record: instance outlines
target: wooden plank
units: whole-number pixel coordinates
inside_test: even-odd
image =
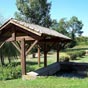
[[[21,53],[21,49],[13,42],[11,42],[20,53]]]
[[[25,39],[22,39],[21,42],[21,63],[22,71],[22,75],[26,75],[26,61],[25,48]]]
[[[38,39],[37,41],[36,39],[26,52],[26,56],[32,48],[38,43]]]

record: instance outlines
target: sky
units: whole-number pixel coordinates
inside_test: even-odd
[[[88,31],[87,33],[88,27],[88,10],[87,12],[88,6],[88,0],[49,0],[47,1],[52,2],[51,10],[50,15],[51,13],[51,18],[54,19],[55,19],[59,22],[60,19],[63,18],[67,18],[68,21],[72,16],[74,16],[78,17],[78,19],[82,21],[84,25],[82,30],[84,31],[83,35],[86,36],[88,36]],[[14,14],[17,10],[16,5],[16,0],[0,0],[0,16],[3,16],[5,19],[14,18]]]

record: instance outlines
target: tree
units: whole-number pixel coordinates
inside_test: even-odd
[[[56,30],[58,32],[68,36],[69,35],[67,31],[68,25],[67,27],[67,22],[65,18],[61,18],[59,22],[58,22],[55,20],[53,20],[52,25],[52,29]]]
[[[11,60],[14,56],[16,59],[19,54],[16,49],[10,42],[5,42],[7,43],[4,43],[2,47],[0,49],[0,54],[1,64],[4,65],[5,64],[4,59],[5,57],[9,57],[8,58],[9,63],[11,63]],[[4,17],[0,15],[0,27],[5,21]],[[2,44],[1,41],[0,44]]]
[[[50,16],[50,13],[51,3],[48,3],[47,0],[16,0],[16,4],[19,11],[15,13],[15,15],[16,19],[21,20],[23,21],[32,23],[40,25],[46,27],[50,27],[52,23]]]
[[[61,18],[63,19],[60,19],[59,23],[57,24],[59,24],[58,28],[58,32],[62,33],[63,34],[68,36],[67,27],[67,22],[65,18]]]
[[[82,21],[81,21],[75,16],[73,16],[68,22],[69,30],[70,35],[71,33],[71,38],[74,39],[75,39],[76,35],[79,35],[83,33],[82,28],[83,26]]]
[[[83,26],[82,21],[81,21],[75,16],[74,16],[68,21],[68,25],[69,33],[73,41],[71,42],[70,47],[72,47],[76,45],[76,39],[75,41],[76,35],[81,35],[83,33],[82,28]]]

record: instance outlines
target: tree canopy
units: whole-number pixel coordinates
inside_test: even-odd
[[[76,44],[76,39],[75,41],[76,36],[80,36],[83,32],[82,30],[83,26],[82,20],[81,22],[76,16],[74,16],[69,19],[71,20],[67,20],[66,18],[61,18],[58,23],[56,20],[53,20],[52,27],[51,25],[52,29],[53,29],[67,36],[71,37],[73,41],[71,42],[69,46],[72,47]]]
[[[82,21],[81,21],[75,16],[73,16],[68,22],[69,33],[71,34],[71,38],[74,39],[75,39],[76,34],[79,35],[83,33],[82,29],[83,25]]]
[[[18,9],[18,13],[17,11],[15,14],[16,19],[21,20],[32,23],[40,25],[46,27],[50,27],[52,23],[51,20],[50,15],[51,3],[49,2],[46,1],[48,0],[16,0],[16,4]]]
[[[58,32],[68,36],[69,35],[67,31],[67,22],[65,18],[61,18],[59,22],[58,22],[55,20],[53,20],[52,25],[52,29],[56,30]]]

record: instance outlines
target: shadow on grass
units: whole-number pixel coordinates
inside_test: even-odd
[[[88,73],[83,72],[79,73],[81,72],[56,72],[58,73],[54,74],[54,76],[59,77],[74,78],[81,78],[82,79],[88,77],[87,74]]]
[[[21,62],[11,62],[13,63],[8,64],[10,63],[3,65],[6,66],[11,65],[13,67],[21,65]],[[37,65],[38,65],[38,62],[28,61],[26,61],[26,65],[30,65],[28,66],[32,65],[30,66]],[[40,62],[40,64],[43,64],[43,62]]]

